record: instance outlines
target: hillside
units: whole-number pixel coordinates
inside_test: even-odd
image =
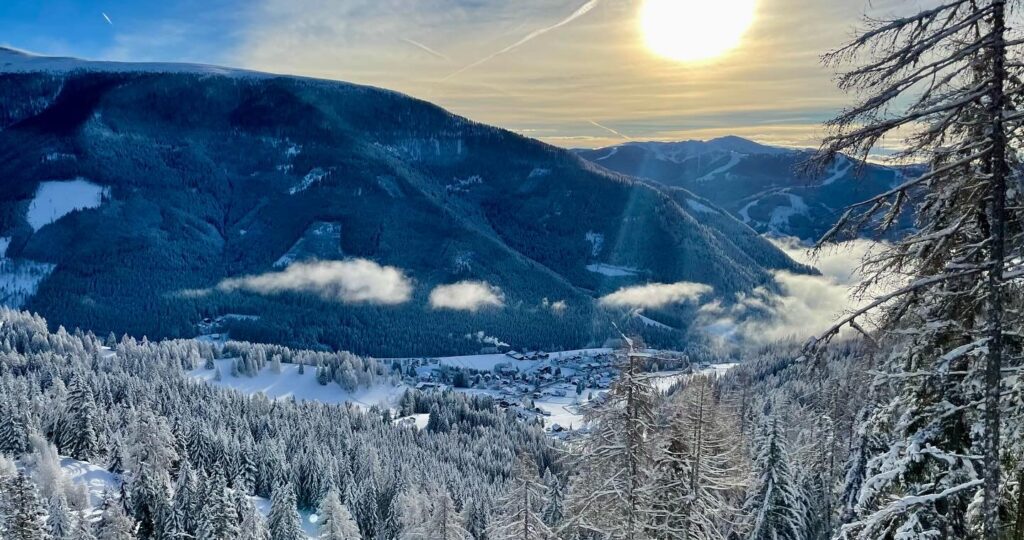
[[[693,282],[710,285],[718,298],[772,284],[773,270],[808,272],[753,231],[688,191],[663,189],[595,167],[570,152],[450,114],[437,106],[390,91],[344,83],[191,65],[110,63],[39,57],[0,48],[0,247],[0,301],[39,312],[55,325],[160,338],[196,336],[200,320],[218,317],[235,338],[388,356],[474,352],[482,347],[481,331],[515,347],[578,348],[607,338],[612,315],[599,308],[594,299],[631,284]],[[640,325],[656,341],[682,340],[692,306],[680,304],[644,313],[672,327]],[[480,281],[489,299],[482,308],[433,301],[436,286]],[[316,272],[358,271],[363,282],[341,292],[321,283]],[[385,302],[359,295],[385,277],[396,282]],[[358,261],[349,266],[295,265],[306,261]],[[278,284],[298,276],[303,286],[259,287],[269,279]]]
[[[815,241],[831,228],[847,207],[898,185],[911,170],[872,164],[861,166],[842,156],[819,174],[801,173],[801,166],[813,155],[808,151],[766,146],[734,135],[705,141],[693,140],[677,142],[631,142],[616,146],[592,150],[577,150],[578,155],[610,170],[655,181],[671,188],[681,188],[709,199],[758,232],[793,236],[809,241]],[[906,215],[896,234],[912,225],[912,216]]]

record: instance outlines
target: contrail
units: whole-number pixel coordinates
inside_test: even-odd
[[[630,141],[633,141],[634,139],[616,130],[601,124],[593,120],[588,120],[589,123],[597,127],[605,130],[611,133]]]
[[[111,18],[104,12],[101,12],[102,17],[103,17],[108,24],[113,25]]]
[[[449,62],[452,62],[451,58],[435,50],[420,42],[407,38],[399,38],[404,42],[414,46],[430,54],[431,55]]]
[[[584,15],[590,11],[598,4],[600,0],[588,0],[587,2],[566,18],[553,25],[535,30],[516,42],[502,49],[476,61],[441,79],[442,81],[447,80],[468,70],[478,66],[498,56],[509,52],[542,35],[565,25]]]

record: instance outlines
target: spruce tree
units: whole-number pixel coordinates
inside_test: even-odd
[[[269,529],[272,540],[304,540],[304,534],[301,528],[294,491],[290,483],[286,483],[274,489],[271,499],[271,508],[268,520]]]
[[[779,429],[777,419],[771,418],[756,441],[757,454],[754,464],[754,474],[753,483],[744,507],[744,514],[749,522],[749,532],[747,537],[751,540],[801,540],[805,539],[806,527],[803,520],[804,510],[802,503],[802,497],[796,484],[791,469],[790,459],[785,438]]]
[[[348,508],[341,502],[338,490],[331,488],[319,506],[319,538],[323,540],[362,540],[359,529]]]
[[[13,477],[7,489],[7,522],[5,537],[11,540],[44,540],[48,537],[45,522],[45,513],[38,496],[36,488],[29,477],[22,471]]]
[[[135,528],[134,523],[128,515],[126,514],[122,505],[113,495],[106,493],[104,496],[104,502],[101,516],[96,528],[96,540],[134,540],[134,532]]]

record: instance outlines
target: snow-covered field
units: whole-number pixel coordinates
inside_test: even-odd
[[[93,183],[83,178],[77,178],[72,180],[54,181],[44,181],[40,183],[33,198],[28,207],[26,218],[30,226],[36,231],[45,226],[76,210],[98,207],[102,202],[104,195],[108,193],[108,188]]]
[[[354,392],[347,392],[335,383],[320,386],[315,376],[315,369],[307,366],[304,374],[298,374],[299,366],[295,364],[282,364],[280,374],[275,373],[268,367],[255,376],[231,376],[232,359],[215,360],[215,370],[208,370],[201,367],[188,373],[195,379],[226,388],[230,388],[249,395],[261,393],[272,399],[295,399],[301,401],[315,401],[333,404],[348,402],[367,407],[375,405],[393,406],[408,387],[404,385],[393,386],[381,385],[370,388],[361,388]],[[221,375],[221,380],[216,380],[217,370]]]

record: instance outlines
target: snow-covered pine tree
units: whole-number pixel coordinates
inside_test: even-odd
[[[560,527],[565,518],[566,490],[566,483],[562,481],[549,470],[545,471],[543,482],[547,490],[547,494],[546,501],[542,510],[542,519],[548,527],[555,528]]]
[[[115,496],[109,493],[105,493],[103,507],[100,519],[96,527],[96,540],[134,540],[134,532],[135,528],[134,523],[130,517],[126,514],[122,505]]]
[[[579,457],[580,476],[570,498],[570,513],[572,517],[562,528],[574,528],[578,531],[599,531],[615,539],[634,540],[642,537],[648,520],[648,503],[644,488],[649,479],[651,460],[648,436],[655,423],[653,406],[655,393],[650,381],[643,371],[647,356],[639,352],[639,344],[627,339],[628,350],[618,352],[619,376],[603,401],[588,412],[589,420],[596,423],[595,431],[584,442]]]
[[[239,537],[238,523],[239,519],[229,492],[223,475],[218,470],[209,480],[200,513],[197,530],[197,540],[229,540]],[[296,540],[293,538],[282,536],[281,539]]]
[[[301,528],[294,491],[290,483],[286,483],[274,489],[271,499],[271,508],[268,518],[268,526],[272,540],[303,540],[304,534]]]
[[[735,450],[738,440],[734,434],[738,428],[728,424],[728,420],[713,402],[711,382],[707,377],[699,376],[693,378],[669,405],[669,425],[658,431],[652,478],[646,488],[651,499],[649,529],[650,536],[661,539],[698,540],[715,540],[727,538],[738,513],[735,502],[743,492],[747,475]]]
[[[899,350],[882,368],[892,376],[893,395],[868,422],[893,425],[892,448],[872,457],[869,477],[863,484],[855,518],[843,534],[865,537],[928,535],[963,537],[972,528],[983,529],[985,538],[997,538],[1001,490],[1000,439],[1003,368],[1008,359],[1019,358],[1020,340],[1010,329],[1021,328],[1020,312],[1006,309],[1021,286],[1012,280],[1021,275],[1023,197],[1014,173],[1019,161],[1022,88],[1020,81],[1021,30],[1006,27],[1007,10],[1021,7],[1017,0],[950,0],[902,17],[873,21],[847,45],[826,56],[828,63],[855,62],[839,79],[840,86],[864,98],[829,123],[831,132],[822,146],[821,162],[830,162],[843,152],[865,160],[884,136],[899,136],[906,142],[896,159],[928,164],[928,171],[849,209],[821,242],[840,240],[866,227],[889,228],[905,208],[916,203],[916,229],[865,260],[866,288],[882,283],[895,289],[845,317],[817,341],[823,342],[847,325],[865,333],[860,321],[868,310],[880,309],[883,336]],[[979,493],[982,501],[981,522],[970,522],[967,509]]]
[[[468,540],[469,534],[462,524],[459,513],[449,491],[443,487],[439,487],[434,493],[431,508],[426,522],[421,530],[420,537],[429,540]]]
[[[6,514],[5,538],[12,540],[45,540],[47,536],[45,521],[45,513],[38,496],[35,486],[27,474],[20,470],[10,481],[10,485],[5,488],[7,505]]]
[[[346,506],[342,503],[337,489],[331,488],[319,506],[319,538],[323,540],[361,540],[361,535],[358,526]]]
[[[750,540],[803,540],[805,536],[804,510],[802,506],[802,497],[795,483],[790,464],[790,460],[785,437],[779,429],[777,419],[769,418],[756,441],[757,454],[754,464],[753,482],[743,512],[749,523],[749,530],[747,536]]]
[[[491,531],[491,538],[498,540],[543,540],[551,537],[553,533],[541,517],[541,511],[545,505],[547,488],[538,477],[535,464],[526,456],[521,456],[516,461],[516,468],[505,497],[497,503],[500,513],[497,524]]]
[[[67,409],[64,414],[64,422],[63,435],[59,445],[63,453],[81,460],[88,460],[96,454],[99,448],[96,424],[96,405],[92,390],[85,382],[82,376],[75,375],[69,388],[67,404]]]
[[[58,493],[50,497],[48,507],[46,523],[50,540],[71,540],[73,537],[75,525],[72,513],[68,507],[67,502],[63,494]]]
[[[270,533],[266,525],[262,516],[260,516],[256,508],[248,496],[236,490],[233,494],[233,503],[237,516],[238,524],[238,540],[271,540]]]

